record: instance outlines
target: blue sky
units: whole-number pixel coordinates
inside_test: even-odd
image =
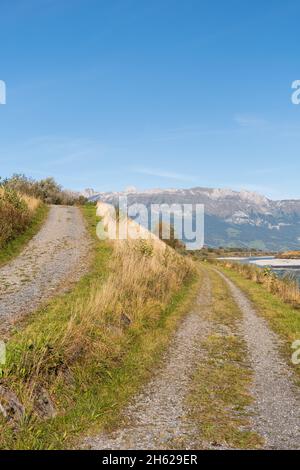
[[[243,188],[259,191],[273,198],[300,197],[299,183],[300,107],[291,104],[292,82],[300,78],[299,29],[300,2],[296,0],[225,0],[83,0],[0,0],[0,78],[7,84],[7,104],[0,107],[0,176],[7,176],[15,172],[24,173],[36,178],[52,175],[65,187],[77,189],[93,187],[103,191],[118,190],[134,185],[139,189],[201,186]]]

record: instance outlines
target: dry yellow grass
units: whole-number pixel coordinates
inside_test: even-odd
[[[185,280],[194,271],[194,266],[191,260],[183,257],[167,247],[163,250],[155,242],[134,241],[116,241],[112,243],[112,251],[108,266],[109,274],[105,282],[93,281],[88,293],[69,305],[68,319],[63,328],[58,328],[53,337],[53,326],[50,320],[50,328],[45,324],[41,330],[41,338],[37,339],[37,346],[33,350],[29,349],[21,359],[20,370],[26,370],[28,374],[28,381],[29,388],[35,387],[36,383],[48,379],[46,371],[56,369],[58,360],[65,367],[70,367],[79,360],[92,360],[97,357],[104,363],[108,358],[117,356],[128,327],[133,331],[141,328],[143,324],[158,321],[162,311],[168,304],[174,294],[179,291]],[[25,343],[33,336],[30,326],[23,336]],[[47,329],[52,329],[51,333],[47,334]],[[51,348],[44,347],[51,343]]]

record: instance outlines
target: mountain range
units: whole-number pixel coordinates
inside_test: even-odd
[[[89,200],[94,201],[100,200],[109,203],[116,204],[119,196],[127,195],[129,204],[138,203],[144,204],[148,207],[152,204],[197,204],[203,204],[205,209],[205,244],[212,247],[244,247],[271,251],[298,250],[300,246],[300,200],[272,200],[255,192],[247,191],[236,191],[229,189],[217,189],[197,187],[189,189],[157,189],[140,192],[132,188],[124,192],[97,192],[91,189],[82,192]]]

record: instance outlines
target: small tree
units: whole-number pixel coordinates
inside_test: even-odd
[[[174,226],[171,222],[169,225],[169,228],[165,222],[160,221],[158,225],[158,235],[159,239],[163,240],[166,244],[174,249],[181,250],[185,248],[183,242],[179,240],[176,236],[176,234]],[[162,237],[164,233],[168,233],[169,235],[170,236],[166,239]]]

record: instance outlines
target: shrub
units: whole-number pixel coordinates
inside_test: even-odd
[[[8,242],[13,239],[18,235],[24,232],[29,225],[35,211],[39,204],[38,200],[28,196],[23,197],[13,190],[4,187],[0,189],[0,247],[2,247]]]
[[[182,241],[178,239],[175,230],[173,223],[168,224],[164,222],[160,221],[158,227],[158,233],[159,239],[163,240],[167,245],[174,249],[180,250],[184,251],[185,247]],[[167,238],[164,238],[164,232],[168,235]]]
[[[180,292],[183,285],[195,272],[195,267],[192,261],[156,240],[145,242],[138,240],[115,240],[109,243],[97,241],[97,249],[109,249],[109,255],[106,262],[108,266],[100,265],[96,270],[86,289],[78,291],[77,295],[69,297],[67,301],[61,298],[50,308],[49,314],[39,316],[13,340],[8,349],[8,359],[5,371],[4,381],[18,393],[22,402],[31,413],[32,407],[33,391],[41,385],[49,389],[55,397],[65,380],[70,394],[73,374],[82,377],[83,371],[95,364],[96,370],[93,380],[101,380],[101,375],[109,373],[109,368],[120,365],[128,345],[136,333],[140,335],[153,325],[157,325],[175,294]],[[102,276],[104,269],[108,271],[103,280]]]

